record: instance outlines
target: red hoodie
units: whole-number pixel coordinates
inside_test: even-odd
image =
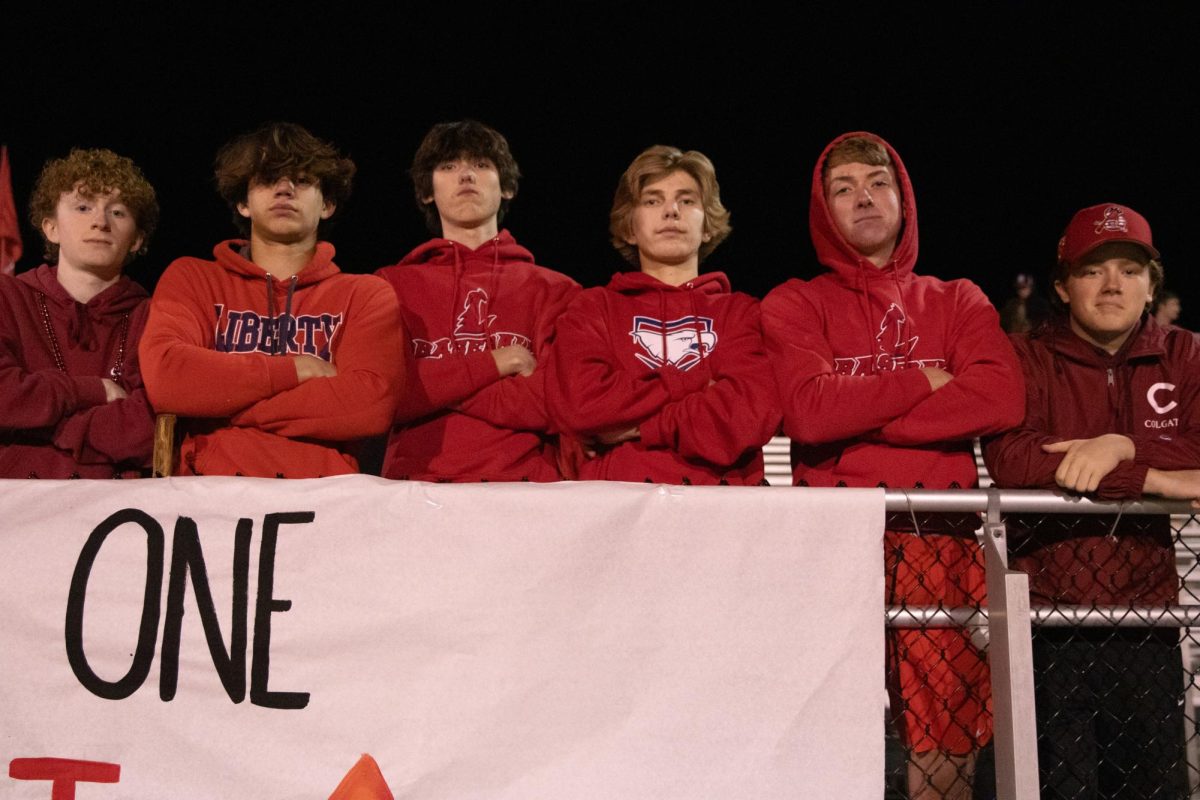
[[[172,262],[157,285],[141,350],[147,389],[156,410],[199,419],[189,420],[177,473],[305,478],[357,472],[357,462],[350,452],[351,442],[386,431],[392,417],[404,370],[402,336],[393,293],[376,277],[343,274],[333,262],[334,247],[321,241],[311,261],[288,281],[277,280],[245,257],[249,245],[242,241],[226,241],[214,248],[215,262],[187,257]],[[292,354],[314,355],[335,365],[337,376],[298,381]]]
[[[1021,423],[1025,387],[1012,348],[999,327],[997,313],[977,286],[966,280],[946,281],[914,274],[918,237],[915,199],[910,179],[897,153],[878,136],[851,132],[831,142],[814,168],[810,212],[810,229],[819,260],[831,271],[807,282],[793,279],[772,291],[763,302],[764,331],[783,402],[784,430],[792,439],[793,482],[798,485],[907,488],[919,485],[931,489],[975,486],[977,475],[970,440],[978,435],[997,433]],[[875,139],[887,148],[899,181],[904,221],[901,235],[890,261],[879,269],[844,240],[827,208],[822,172],[826,155],[838,142],[855,135]],[[939,367],[953,374],[953,380],[934,392],[919,367]]]
[[[873,134],[851,133],[834,140],[822,154],[813,173],[809,227],[820,262],[831,270],[811,281],[791,280],[771,292],[763,303],[764,332],[782,399],[785,431],[792,439],[793,483],[812,486],[969,488],[978,481],[970,440],[977,435],[1000,432],[1021,422],[1024,392],[1019,366],[990,303],[976,286],[965,279],[949,282],[912,273],[917,259],[918,228],[914,193],[902,161],[892,148]],[[889,687],[901,734],[912,750],[963,754],[979,748],[991,737],[987,664],[963,631],[952,629],[893,631],[889,637]],[[879,269],[843,238],[827,207],[822,167],[831,148],[852,135],[874,139],[887,147],[899,184],[904,226],[890,260]],[[937,518],[922,522],[922,537],[889,529],[884,541],[888,604],[967,606],[983,603],[984,576],[980,551],[971,532],[978,521]],[[941,367],[954,377],[934,392],[920,367]]]
[[[1021,426],[988,442],[984,452],[991,477],[1002,487],[1056,489],[1055,472],[1065,455],[1044,453],[1041,444],[1118,433],[1134,440],[1135,460],[1122,462],[1101,480],[1095,496],[1111,501],[1140,498],[1148,467],[1169,470],[1200,468],[1200,346],[1191,332],[1158,326],[1148,315],[1118,353],[1110,355],[1075,335],[1065,322],[1013,339],[1027,379],[1026,417]],[[1123,516],[1115,530],[1113,517],[1073,517],[1069,529],[1057,524],[1032,527],[1026,517],[1009,521],[1016,564],[1031,575],[1031,593],[1043,602],[1122,604],[1133,602],[1158,605],[1176,602],[1178,585],[1168,517]]]
[[[414,356],[409,363],[409,389],[401,400],[389,440],[383,474],[387,478],[438,481],[559,481],[555,442],[545,410],[544,391],[545,366],[554,322],[581,287],[568,277],[534,264],[532,255],[503,230],[493,239],[474,250],[447,239],[434,239],[413,250],[400,263],[377,271],[395,290]],[[531,377],[500,376],[491,351],[512,344],[524,345],[540,363]]]
[[[0,275],[0,405],[4,410],[0,439],[0,477],[49,479],[135,477],[149,464],[153,435],[153,420],[139,370],[137,344],[146,322],[148,293],[125,276],[84,304],[75,301],[58,282],[56,268],[44,265],[15,278]],[[127,391],[128,397],[108,403],[101,378],[113,379]]]
[[[639,426],[641,438],[603,449],[583,465],[579,478],[661,483],[758,485],[764,476],[761,446],[776,432],[779,422],[776,393],[761,339],[758,301],[744,294],[732,293],[723,273],[707,273],[677,288],[638,271],[616,274],[607,287],[584,290],[559,321],[546,395],[551,413],[563,429],[587,440],[598,434]]]

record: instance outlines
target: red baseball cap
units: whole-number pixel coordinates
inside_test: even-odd
[[[1128,207],[1113,203],[1106,203],[1089,207],[1077,212],[1071,220],[1058,244],[1058,261],[1073,265],[1097,247],[1110,242],[1128,242],[1141,246],[1152,258],[1159,259],[1159,253],[1153,246],[1150,225],[1144,217]]]

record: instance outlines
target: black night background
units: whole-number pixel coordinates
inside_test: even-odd
[[[148,256],[135,262],[129,273],[150,287],[173,257],[208,255],[216,242],[234,235],[228,212],[211,187],[211,158],[226,139],[269,120],[292,120],[335,142],[358,163],[355,191],[332,234],[343,270],[365,273],[395,261],[426,237],[405,170],[424,132],[435,122],[472,116],[505,132],[525,176],[505,226],[544,264],[593,286],[623,265],[607,240],[607,213],[617,178],[634,155],[655,142],[703,151],[714,160],[735,231],[702,268],[726,270],[736,288],[760,296],[790,276],[810,277],[817,272],[807,221],[811,170],[823,146],[841,131],[865,129],[887,138],[903,156],[916,187],[921,241],[918,271],[946,278],[971,277],[1000,305],[1016,272],[1048,273],[1059,234],[1075,209],[1109,200],[1128,204],[1149,218],[1166,267],[1167,285],[1182,294],[1184,327],[1200,325],[1199,281],[1190,245],[1196,229],[1191,157],[1199,137],[1195,22],[1163,5],[1124,3],[909,4],[771,7],[729,2],[710,12],[697,3],[582,3],[393,5],[386,11],[303,4],[135,6],[54,7],[10,17],[3,26],[6,49],[0,80],[0,140],[9,146],[16,200],[22,216],[41,162],[77,146],[106,146],[137,161],[158,190],[164,216]],[[20,271],[41,263],[40,239],[26,222]]]

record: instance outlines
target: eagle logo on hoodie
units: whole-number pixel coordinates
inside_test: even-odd
[[[712,318],[689,315],[675,320],[664,322],[655,318],[644,316],[635,316],[630,334],[634,342],[641,348],[641,352],[634,352],[635,357],[653,370],[669,363],[682,371],[689,371],[715,348],[718,338],[714,330]]]

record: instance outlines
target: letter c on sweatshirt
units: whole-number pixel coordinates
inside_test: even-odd
[[[1153,409],[1159,414],[1165,414],[1176,408],[1178,404],[1174,399],[1165,405],[1160,405],[1156,398],[1157,393],[1161,390],[1172,391],[1176,388],[1174,384],[1162,382],[1152,385],[1147,392],[1147,400]]]

